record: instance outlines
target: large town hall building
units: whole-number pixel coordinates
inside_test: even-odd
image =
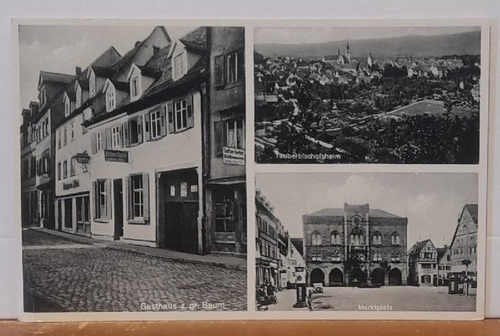
[[[407,276],[407,219],[378,209],[370,209],[369,204],[357,205],[350,205],[345,203],[343,208],[328,208],[303,216],[304,242],[305,257],[309,284],[320,283],[326,286],[370,285],[387,285],[394,286],[406,284]]]

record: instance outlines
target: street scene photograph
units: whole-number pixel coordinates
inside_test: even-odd
[[[485,225],[485,219],[477,216],[483,213],[478,203],[478,175],[474,173],[263,173],[256,173],[255,207],[256,211],[256,309],[263,312],[284,311],[458,312],[475,312],[477,295],[483,289],[478,287],[478,258],[478,244],[483,244],[483,238],[478,233],[478,227]]]
[[[475,164],[479,163],[481,52],[481,27],[467,26],[433,27],[264,27],[254,28],[255,159],[257,163],[374,163],[397,164]]]
[[[94,312],[136,312],[247,311],[247,217],[245,157],[245,63],[244,27],[234,27],[176,26],[152,25],[150,21],[126,25],[126,21],[71,21],[73,25],[38,20],[31,24],[16,25],[19,41],[20,111],[15,112],[20,124],[20,202],[22,237],[24,313]]]

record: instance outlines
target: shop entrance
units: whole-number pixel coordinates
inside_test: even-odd
[[[195,169],[188,169],[161,173],[158,181],[159,193],[159,246],[163,248],[192,253],[202,252],[198,250],[198,226],[199,204],[199,197],[198,176]]]
[[[120,239],[123,235],[123,194],[122,179],[113,179],[114,201],[114,214],[115,218],[114,223],[115,223],[114,238],[116,240]]]
[[[65,205],[64,214],[64,227],[68,229],[72,229],[73,227],[73,209],[72,204],[73,206],[73,199],[71,198],[69,198],[64,200],[64,207]]]

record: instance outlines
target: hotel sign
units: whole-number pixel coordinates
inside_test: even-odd
[[[245,150],[243,149],[231,148],[227,147],[223,147],[223,163],[226,164],[236,165],[240,165],[244,166],[245,164]]]
[[[104,151],[105,161],[112,162],[117,162],[128,163],[129,161],[128,156],[128,152],[126,151],[112,150],[106,150]]]
[[[79,186],[79,180],[76,179],[68,183],[63,183],[63,190],[73,189],[74,188],[78,188]]]

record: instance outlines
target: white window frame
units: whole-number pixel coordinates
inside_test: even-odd
[[[96,205],[98,208],[99,213],[97,217],[98,218],[107,218],[108,214],[107,213],[107,201],[108,203],[107,194],[107,189],[106,191],[107,185],[106,180],[97,180],[98,203]]]
[[[238,52],[234,52],[229,54],[226,56],[226,70],[227,68],[226,77],[226,83],[229,84],[237,82],[239,79],[240,74],[238,72]],[[230,63],[233,62],[234,60],[234,63]]]
[[[186,51],[184,51],[173,57],[173,80],[177,80],[183,77],[187,72],[187,58]]]
[[[103,147],[102,146],[102,142],[103,138],[102,136],[102,132],[97,132],[96,135],[96,150],[97,152],[101,151]]]
[[[63,133],[63,145],[64,147],[67,143],[67,129],[65,126]]]
[[[107,112],[109,112],[113,111],[116,107],[116,96],[114,87],[109,87],[106,93],[106,108]]]
[[[112,148],[115,149],[123,148],[123,145],[121,137],[121,132],[120,125],[116,126],[114,126],[111,128]]]
[[[68,177],[68,173],[67,160],[64,160],[63,163],[63,179],[66,179]]]
[[[139,175],[131,175],[131,189],[132,195],[130,195],[132,198],[131,204],[132,206],[133,219],[138,219],[144,217],[144,193],[143,178],[143,174]]]
[[[69,98],[66,94],[65,99],[65,117],[69,116],[69,115],[71,111],[71,103]]]
[[[75,139],[75,123],[73,122],[71,122],[71,140],[74,141]]]
[[[160,109],[156,109],[156,110],[150,112],[150,135],[151,139],[158,139],[162,137],[161,132],[161,113]]]
[[[89,98],[91,98],[95,96],[96,94],[96,79],[94,71],[91,69],[90,73],[89,84]]]
[[[224,140],[224,147],[240,149],[245,149],[245,122],[243,118],[235,118],[224,121],[224,129],[225,133]],[[241,127],[242,137],[241,141],[238,141],[238,123],[241,123]],[[234,132],[231,134],[231,130]]]
[[[82,103],[82,90],[80,85],[78,83],[76,91],[76,107],[77,109],[81,107]]]
[[[140,79],[138,75],[136,76],[134,76],[130,81],[130,86],[131,98],[133,99],[138,98],[141,94]]]

